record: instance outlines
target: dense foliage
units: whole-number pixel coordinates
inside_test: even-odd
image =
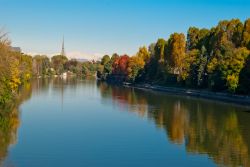
[[[10,44],[7,39],[0,38],[0,104],[2,104],[9,100],[13,97],[16,96],[19,86],[23,83],[24,83],[31,78],[32,74],[32,57],[27,55],[21,54],[22,53],[12,51],[10,47]]]
[[[61,75],[66,72],[67,73],[71,75],[82,76],[94,76],[100,63],[100,62],[91,61],[81,62],[80,62],[75,59],[73,59],[69,60],[66,56],[58,55],[52,57],[51,59],[44,55],[38,55],[33,57],[33,75],[36,77],[44,77],[48,76]]]
[[[250,58],[250,18],[243,23],[238,19],[233,19],[228,21],[229,20],[220,21],[218,25],[210,29],[201,29],[194,27],[189,27],[187,34],[187,39],[183,33],[173,33],[167,40],[163,39],[159,39],[155,44],[151,44],[148,48],[144,47],[139,49],[138,53],[130,58],[127,55],[119,56],[117,55],[110,58],[107,54],[102,58],[101,67],[98,71],[98,78],[105,80],[110,80],[122,82],[139,82],[155,84],[180,86],[198,88],[209,89],[214,91],[218,91],[234,93],[249,94],[250,72],[249,60]]]

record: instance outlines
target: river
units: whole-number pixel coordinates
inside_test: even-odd
[[[73,78],[64,80],[58,78],[54,79],[37,79],[22,88],[15,103],[0,109],[0,166],[13,167],[53,167],[57,166],[64,167],[74,166],[105,167],[134,167],[142,166],[146,167],[185,166],[250,166],[250,112],[248,108],[231,104],[195,98],[171,95],[165,93],[114,86],[92,80],[84,80]]]

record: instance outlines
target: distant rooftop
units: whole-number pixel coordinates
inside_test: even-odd
[[[19,47],[11,47],[11,50],[15,52],[21,52],[21,48]]]

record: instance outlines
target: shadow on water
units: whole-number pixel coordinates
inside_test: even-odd
[[[246,108],[233,105],[220,103],[213,101],[209,101],[177,96],[171,96],[163,93],[155,92],[150,92],[129,88],[123,88],[116,86],[112,86],[105,83],[98,82],[97,85],[101,93],[103,100],[103,104],[111,100],[113,105],[125,108],[129,111],[135,113],[141,117],[146,117],[151,121],[155,122],[156,126],[165,130],[168,140],[177,145],[184,144],[188,154],[205,154],[217,164],[219,165],[234,166],[250,166],[250,113],[241,111],[246,111]]]

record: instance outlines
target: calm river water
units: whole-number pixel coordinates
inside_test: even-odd
[[[17,102],[1,109],[0,113],[0,166],[13,167],[78,167],[82,166],[95,167],[139,167],[192,166],[202,167],[211,166],[250,166],[250,110],[243,107],[211,101],[172,95],[164,93],[113,86],[93,80],[65,79],[40,79],[24,86],[18,95]]]

